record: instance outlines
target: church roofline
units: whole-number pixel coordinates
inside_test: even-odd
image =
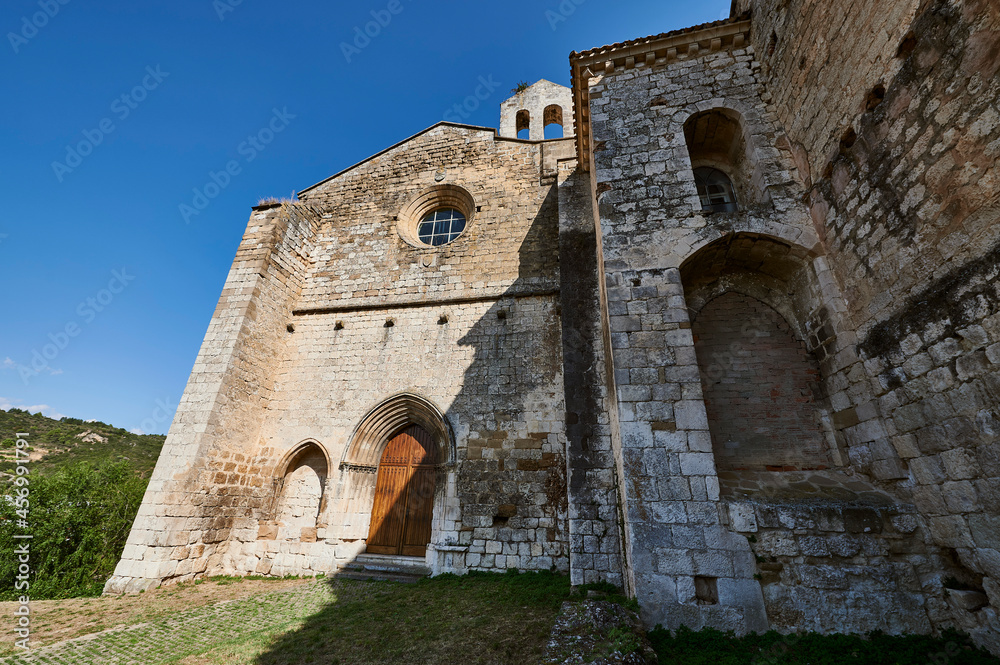
[[[671,39],[686,35],[691,36],[696,32],[709,31],[714,28],[729,26],[744,21],[749,20],[750,16],[748,12],[741,15],[658,34],[634,39],[589,49],[578,53],[574,51],[570,55],[571,60],[609,54],[637,46],[643,47],[664,40]],[[698,36],[699,40],[705,37]]]
[[[617,69],[630,69],[636,66],[651,65],[655,62],[672,62],[682,58],[693,56],[702,51],[707,52],[716,51],[726,47],[740,48],[748,42],[751,26],[750,13],[746,12],[738,16],[659,34],[594,48],[581,52],[572,52],[570,56],[573,108],[576,133],[578,163],[583,170],[590,170],[589,86],[588,79],[601,73],[608,74]]]
[[[366,163],[391,151],[426,133],[431,131],[441,126],[445,126],[489,132],[493,133],[495,138],[498,138],[498,130],[494,128],[457,123],[446,121],[441,121],[404,139],[360,161],[355,163],[328,177],[296,193],[297,197],[326,183]],[[503,140],[509,140],[505,136]]]

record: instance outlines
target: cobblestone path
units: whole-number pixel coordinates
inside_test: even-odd
[[[275,626],[305,619],[336,599],[360,598],[371,594],[370,585],[341,581],[318,580],[310,583],[245,599],[224,601],[183,611],[145,623],[108,629],[104,631],[34,649],[28,654],[0,658],[0,664],[105,665],[141,664],[150,665],[199,653],[221,644],[241,640],[260,633],[262,626]]]

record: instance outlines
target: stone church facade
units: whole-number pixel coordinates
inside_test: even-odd
[[[570,54],[571,88],[541,80],[502,103],[500,130],[442,122],[300,192],[297,201],[255,207],[121,560],[107,592],[133,591],[204,574],[331,574],[362,557],[413,557],[435,573],[514,569],[568,572],[574,583],[610,581],[637,597],[648,622],[735,630],[932,632],[955,625],[997,653],[1000,648],[1000,156],[1000,9],[985,0],[736,0],[728,20]],[[552,125],[561,125],[564,138],[543,138]]]

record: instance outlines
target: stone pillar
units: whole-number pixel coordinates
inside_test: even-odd
[[[728,530],[720,518],[719,488],[694,346],[679,272],[676,268],[615,271],[606,273],[608,310],[624,479],[625,531],[629,543],[635,592],[647,622],[675,628],[682,624],[696,629],[708,625],[737,632],[766,631],[768,625],[760,585],[753,577],[756,564],[747,539]]]
[[[625,582],[622,573],[617,481],[610,423],[606,410],[608,392],[605,371],[604,341],[602,331],[596,225],[588,174],[578,171],[575,158],[558,161],[559,235],[564,382],[567,423],[567,480],[571,579],[573,584],[606,581],[621,587]]]

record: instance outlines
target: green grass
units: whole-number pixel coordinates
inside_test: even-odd
[[[299,663],[459,663],[463,665],[483,665],[536,662],[541,655],[560,605],[570,594],[569,578],[549,573],[471,573],[465,576],[444,575],[409,585],[393,583],[372,583],[372,593],[366,598],[352,598],[332,603],[294,629],[275,639],[264,634],[251,643],[235,644],[214,650],[204,662],[251,663],[258,665],[293,665]]]
[[[920,665],[946,662],[950,665],[997,665],[1000,661],[973,646],[968,636],[948,630],[939,638],[924,636],[891,636],[876,632],[866,636],[805,634],[786,636],[773,631],[761,635],[753,634],[738,638],[729,633],[711,629],[695,631],[682,627],[673,633],[659,627],[648,634],[661,664],[694,665]]]

